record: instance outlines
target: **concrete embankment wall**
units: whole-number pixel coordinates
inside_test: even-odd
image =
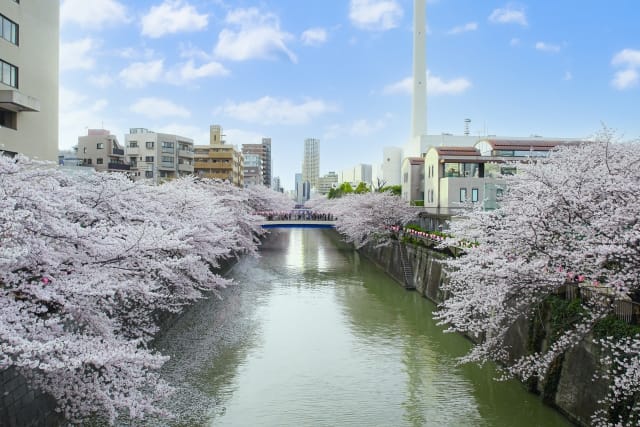
[[[607,383],[602,380],[593,381],[593,376],[599,366],[600,348],[594,344],[591,337],[587,337],[581,343],[565,353],[552,367],[544,381],[527,383],[530,390],[540,395],[544,402],[555,407],[577,425],[586,426],[590,425],[590,417],[598,407],[598,401],[606,395]],[[448,256],[424,247],[407,244],[406,251],[413,270],[413,278],[416,291],[437,304],[442,302],[446,296],[440,287],[446,278],[439,261]],[[552,329],[548,327],[550,313],[541,313],[545,327],[538,326],[535,330],[532,322],[523,318],[510,329],[506,342],[511,348],[510,354],[515,358],[531,352],[533,342],[545,343],[549,337],[544,336],[544,332]],[[359,252],[378,265],[404,286],[399,242],[394,241],[391,245],[378,248],[366,246]]]

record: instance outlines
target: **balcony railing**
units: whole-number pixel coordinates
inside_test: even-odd
[[[192,172],[194,171],[194,167],[193,165],[185,164],[180,164],[179,163],[178,168],[179,171]]]
[[[194,153],[193,151],[183,150],[179,150],[178,152],[178,156],[180,157],[184,157],[192,159],[194,158]]]
[[[119,163],[108,163],[108,169],[119,170],[130,170],[131,168],[131,166],[127,164]]]
[[[124,155],[125,153],[124,149],[116,148],[114,147],[112,150],[113,154],[116,155]]]

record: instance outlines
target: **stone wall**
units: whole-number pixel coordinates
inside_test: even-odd
[[[55,426],[62,425],[63,420],[55,411],[55,401],[49,396],[29,388],[25,379],[15,368],[12,367],[0,372],[0,400],[2,404],[0,411],[0,426],[12,427],[49,426]]]
[[[590,417],[598,407],[598,401],[606,395],[608,384],[602,380],[594,381],[592,376],[598,367],[600,358],[599,347],[593,343],[592,337],[587,337],[581,343],[565,353],[554,369],[550,370],[545,381],[529,384],[531,390],[540,395],[545,402],[555,407],[574,423],[583,426],[590,426]],[[413,269],[414,282],[416,291],[437,304],[444,300],[445,294],[440,287],[446,279],[439,261],[447,257],[447,255],[425,248],[408,244],[406,250]],[[399,243],[394,241],[391,245],[380,248],[365,247],[359,251],[382,268],[402,285],[403,281]],[[531,339],[532,323],[523,318],[510,328],[506,341],[512,357],[516,358],[529,353],[531,349]],[[549,312],[542,315],[548,327]],[[542,342],[546,344],[546,337],[542,336]],[[542,330],[550,330],[547,326]]]

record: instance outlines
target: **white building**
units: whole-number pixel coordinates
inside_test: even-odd
[[[339,183],[349,182],[354,188],[363,181],[368,187],[372,187],[372,166],[368,164],[359,164],[352,167],[341,171],[338,177],[339,179]]]
[[[125,154],[131,167],[131,174],[134,179],[153,179],[156,183],[194,173],[194,143],[192,139],[172,134],[156,133],[144,128],[131,128],[129,134],[125,134]]]
[[[3,0],[0,4],[0,150],[10,155],[20,153],[42,160],[57,161],[58,152],[59,25],[59,2],[50,0],[31,0],[27,1]]]
[[[402,191],[401,195],[403,200],[407,201],[413,204],[421,204],[424,199],[424,159],[421,157],[408,157],[403,160],[402,169]]]
[[[309,182],[312,188],[317,188],[320,168],[320,139],[309,138],[304,140],[304,152],[302,170],[302,179]]]
[[[382,174],[381,178],[384,183],[384,186],[392,186],[401,185],[401,171],[403,155],[403,150],[399,147],[383,147],[383,153]]]
[[[332,171],[327,174],[319,178],[318,183],[317,193],[324,195],[328,194],[331,189],[336,187],[338,183],[339,177],[335,172]]]
[[[243,166],[244,176],[244,186],[246,187],[252,185],[264,185],[262,158],[261,154],[244,154],[244,162]]]

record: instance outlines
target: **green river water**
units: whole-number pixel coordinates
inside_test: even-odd
[[[382,271],[338,240],[334,231],[314,229],[285,229],[273,232],[263,245],[260,259],[244,258],[228,274],[237,284],[222,291],[221,297],[200,302],[186,312],[157,342],[158,349],[171,357],[162,375],[178,389],[169,406],[177,417],[169,425],[192,426],[570,426],[560,414],[541,403],[539,397],[529,393],[518,382],[496,382],[493,368],[472,365],[458,366],[455,359],[468,351],[470,343],[460,335],[443,333],[432,319],[433,304],[414,292],[404,290]]]

